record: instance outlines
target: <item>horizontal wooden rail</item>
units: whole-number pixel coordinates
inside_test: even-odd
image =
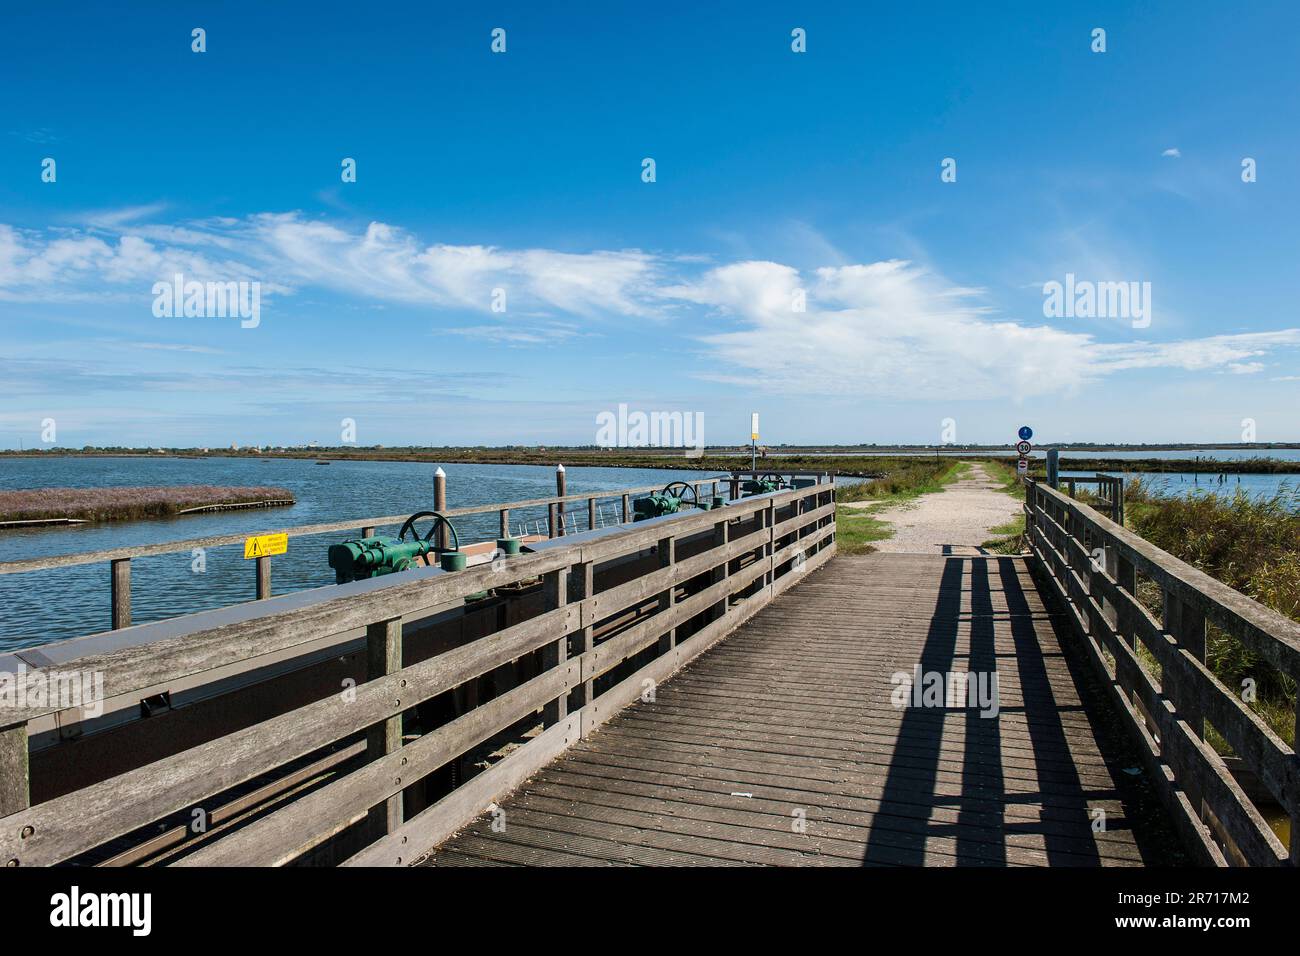
[[[1187,843],[1206,864],[1274,865],[1300,863],[1300,766],[1297,756],[1235,692],[1219,680],[1206,665],[1207,624],[1213,626],[1282,673],[1300,679],[1300,624],[1271,610],[1156,547],[1088,506],[1041,482],[1026,482],[1026,522],[1030,546],[1100,673],[1139,746],[1152,779]],[[1291,846],[1283,846],[1223,759],[1206,740],[1206,722],[1230,745],[1233,753],[1291,819]],[[1162,619],[1158,620],[1138,598],[1138,575],[1150,581],[1161,595]],[[1159,670],[1143,662],[1143,650]]]
[[[230,792],[287,771],[291,764],[371,739],[366,761],[235,829],[196,837],[184,865],[277,865],[292,862],[345,833],[388,820],[352,862],[396,865],[470,819],[569,744],[586,735],[643,692],[645,682],[663,679],[761,609],[779,592],[834,555],[834,483],[754,496],[715,510],[698,510],[548,541],[535,553],[456,573],[426,568],[195,615],[133,630],[166,633],[165,639],[102,647],[102,638],[79,638],[42,649],[60,670],[102,673],[106,697],[128,695],[235,663],[365,627],[372,640],[388,637],[388,668],[380,645],[379,670],[362,683],[78,790],[28,806],[25,774],[26,722],[58,709],[41,705],[5,713],[0,733],[0,827],[0,860],[11,866],[63,863],[194,808],[222,808]],[[401,620],[418,609],[463,607],[468,595],[541,579],[546,605],[531,617],[413,664],[400,666]],[[402,792],[496,734],[540,718],[544,730],[428,808],[404,819]],[[537,651],[546,663],[541,672],[411,739],[401,734],[402,718],[418,706]],[[642,568],[629,580],[594,587],[597,565]],[[653,647],[658,655],[609,687],[610,672]]]
[[[1057,482],[1058,486],[1064,485],[1069,498],[1077,498],[1077,485],[1098,484],[1096,501],[1090,502],[1096,510],[1104,512],[1114,522],[1121,525],[1124,523],[1124,482],[1123,478],[1097,473],[1093,476],[1061,476]]]

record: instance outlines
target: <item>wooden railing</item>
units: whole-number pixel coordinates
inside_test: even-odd
[[[1206,665],[1207,627],[1214,628],[1281,674],[1300,681],[1300,626],[1163,551],[1087,506],[1040,482],[1026,482],[1026,520],[1029,543],[1055,593],[1066,606],[1073,630],[1082,638],[1117,707],[1137,742],[1150,778],[1168,808],[1183,838],[1202,862],[1217,865],[1275,865],[1300,863],[1300,766],[1295,752],[1241,698],[1239,691],[1224,684]],[[1242,783],[1255,782],[1290,819],[1290,848],[1283,846]],[[1140,581],[1159,601],[1162,619],[1157,619],[1138,596]],[[1225,759],[1207,739],[1207,726],[1232,749]]]
[[[1123,478],[1098,473],[1093,476],[1061,476],[1058,480],[1058,487],[1062,486],[1070,498],[1077,498],[1078,486],[1096,485],[1095,499],[1089,502],[1094,509],[1104,513],[1115,523],[1123,525],[1125,519],[1124,508],[1124,482]]]
[[[835,553],[834,482],[743,499],[711,511],[699,510],[542,542],[535,551],[455,573],[427,568],[245,604],[121,632],[166,633],[164,640],[127,642],[85,638],[41,648],[61,671],[101,674],[107,696],[143,695],[146,690],[365,628],[367,679],[202,743],[29,806],[27,724],[57,710],[50,701],[0,713],[0,860],[13,867],[76,861],[91,851],[169,826],[181,832],[183,865],[275,865],[323,857],[334,840],[350,848],[342,859],[354,865],[400,865],[457,830],[559,753],[727,634]],[[403,666],[404,616],[461,609],[486,590],[522,587],[539,580],[543,602],[531,616],[466,643]],[[508,730],[516,748],[474,777],[457,770],[449,793],[414,814],[406,812],[404,791]],[[297,783],[325,764],[328,753],[360,758],[350,770],[336,761],[326,783],[284,792],[241,826],[187,833],[184,821],[229,819],[248,804],[248,788],[278,778]],[[472,706],[453,719],[412,735],[404,718],[439,694],[468,688]],[[508,689],[481,683],[482,677],[531,655],[541,658],[537,671]],[[73,744],[89,754],[95,742],[89,735]]]
[[[181,540],[96,551],[0,562],[0,576],[91,564],[108,564],[111,601],[110,628],[119,629],[131,625],[132,559],[240,544],[254,534],[284,534],[291,538],[345,531],[360,532],[362,536],[372,536],[378,528],[397,526],[406,521],[407,515],[388,515]],[[659,491],[664,485],[641,486],[608,491],[558,495],[514,502],[447,508],[445,480],[435,481],[433,508],[450,518],[497,513],[500,537],[509,537],[511,516],[525,510],[546,508],[546,518],[544,525],[548,537],[561,536],[576,529],[559,518],[567,502],[586,502],[589,530],[596,527],[597,502],[612,498],[620,502],[622,522],[632,521],[631,499],[635,496]],[[255,558],[253,581],[257,600],[271,597],[272,557]],[[691,481],[699,492],[707,486],[716,490],[729,476],[710,477]]]

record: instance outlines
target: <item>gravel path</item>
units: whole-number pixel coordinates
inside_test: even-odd
[[[991,479],[981,464],[973,463],[971,472],[940,491],[873,513],[873,517],[893,525],[895,533],[891,538],[873,543],[876,549],[885,552],[968,555],[987,553],[980,548],[981,543],[997,536],[988,529],[1009,523],[1022,512],[1022,504],[1000,489],[1000,485]],[[847,507],[871,509],[872,502],[852,502]]]

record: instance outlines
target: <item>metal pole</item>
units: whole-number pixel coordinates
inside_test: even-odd
[[[434,510],[440,513],[444,512],[447,506],[446,491],[446,475],[442,468],[438,467],[435,472],[434,479]],[[445,525],[439,525],[435,543],[438,550],[445,550],[448,545],[448,537]]]
[[[562,463],[557,465],[556,472],[556,483],[557,497],[564,498],[567,494],[567,481],[565,468]],[[555,526],[552,531],[552,536],[561,536],[565,534],[564,522],[565,504],[560,500],[557,504]]]

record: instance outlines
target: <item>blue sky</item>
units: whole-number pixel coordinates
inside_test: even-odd
[[[1300,334],[1296,274],[1300,185],[1300,8],[1293,3],[1209,4],[896,4],[584,4],[133,3],[131,14],[106,4],[52,2],[4,9],[0,55],[7,94],[0,121],[0,447],[39,446],[43,419],[57,422],[57,444],[209,445],[338,442],[342,418],[355,419],[360,444],[591,443],[597,412],[616,409],[703,411],[709,443],[744,442],[755,409],[768,442],[939,442],[950,418],[958,441],[1008,441],[1026,420],[1043,440],[1238,441],[1249,418],[1260,440],[1300,440]],[[155,316],[153,285],[180,272],[195,282],[259,281],[261,314],[255,329],[225,316]],[[1150,318],[1045,316],[1043,284],[1076,280],[1150,283]],[[506,53],[491,52],[491,30],[506,30]],[[356,159],[356,182],[340,181],[343,158]],[[206,30],[206,53],[192,52],[192,28]],[[791,51],[792,29],[806,30],[806,53]],[[1256,160],[1257,182],[1242,182],[1243,158]],[[941,181],[943,159],[956,159],[956,182]],[[656,182],[642,182],[644,158],[655,159]],[[1106,52],[1091,51],[1096,27],[1105,29]],[[42,182],[44,159],[55,159],[56,181]],[[505,312],[493,312],[493,289],[505,290]]]

